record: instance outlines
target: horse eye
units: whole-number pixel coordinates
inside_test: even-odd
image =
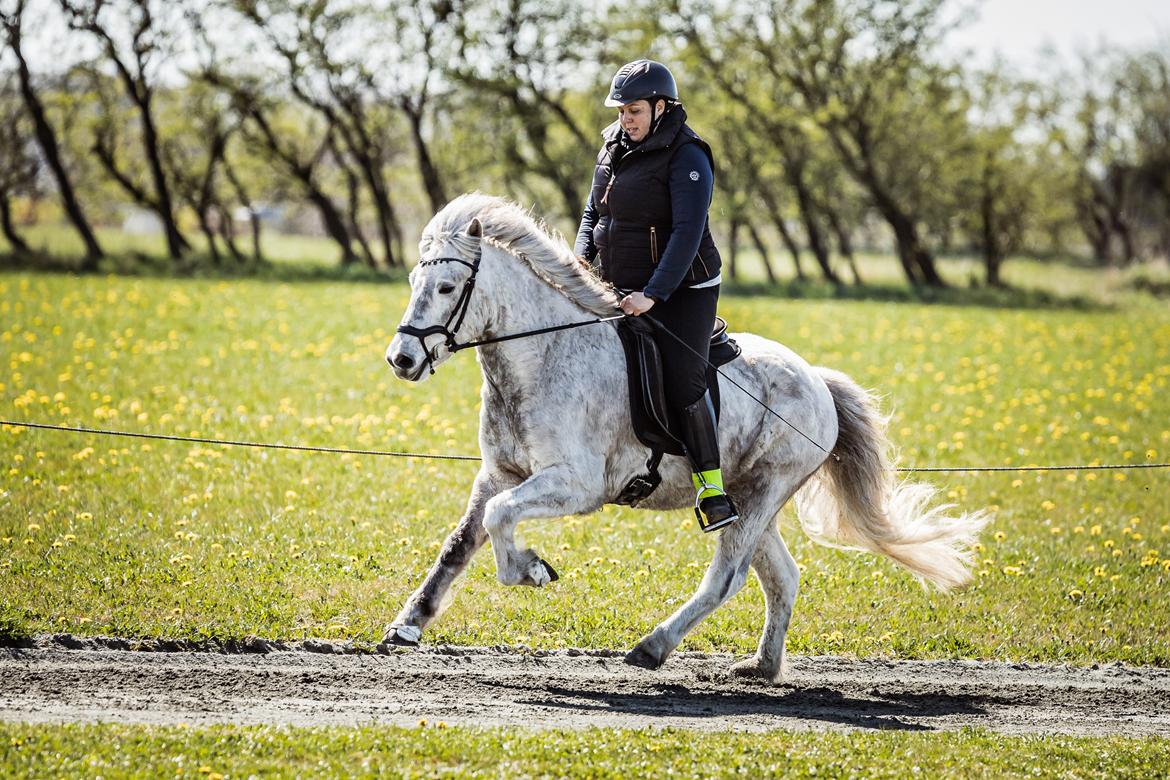
[[[447,283],[439,284],[438,291],[441,294],[450,294],[455,290],[455,286],[451,284]]]

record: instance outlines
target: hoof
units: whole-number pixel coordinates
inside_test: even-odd
[[[403,625],[391,625],[384,636],[380,646],[387,647],[418,647],[421,636],[421,629],[415,626]]]
[[[662,662],[640,647],[636,647],[625,655],[624,660],[626,664],[650,670],[657,670],[662,664]]]
[[[774,684],[781,684],[783,676],[782,670],[769,668],[762,665],[758,657],[754,656],[732,665],[729,669],[730,674],[735,677],[761,679]]]
[[[524,553],[525,562],[520,569],[520,574],[517,580],[500,576],[499,581],[506,585],[519,585],[539,588],[559,579],[559,575],[548,562],[539,557],[534,551],[529,550]]]

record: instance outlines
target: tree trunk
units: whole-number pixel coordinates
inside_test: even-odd
[[[429,148],[422,132],[422,111],[414,108],[407,98],[403,98],[403,107],[410,123],[420,175],[433,212],[437,213],[448,201],[442,181],[441,175],[430,154]]]
[[[139,104],[140,118],[143,135],[143,141],[155,189],[157,206],[156,211],[163,225],[170,257],[178,261],[190,246],[179,230],[176,220],[169,184],[163,169],[158,137],[154,122],[150,100],[148,98]]]
[[[1095,191],[1089,202],[1081,204],[1078,209],[1080,213],[1080,225],[1092,249],[1094,260],[1101,266],[1107,265],[1112,261],[1111,252],[1112,226],[1102,211],[1099,195]]]
[[[999,240],[994,204],[994,188],[989,165],[985,163],[984,170],[981,180],[980,214],[983,251],[986,273],[986,283],[992,287],[1003,287],[999,272],[1004,253]]]
[[[375,146],[362,123],[361,113],[354,106],[342,104],[354,127],[348,128],[325,107],[315,104],[336,124],[371,193],[371,198],[378,216],[379,235],[383,248],[385,265],[392,267],[399,264],[398,259],[401,253],[401,247],[396,245],[396,236],[400,231],[395,213],[390,201],[389,190],[382,172]],[[353,230],[367,256],[367,263],[377,262],[358,226],[354,216]],[[344,163],[335,148],[334,155],[345,169],[347,177],[352,177],[349,166]],[[353,195],[352,188],[357,185],[355,179],[350,182],[352,201]]]
[[[234,225],[229,212],[218,199],[214,206],[217,217],[220,235],[237,265],[244,265],[246,260],[235,240]]]
[[[15,253],[20,254],[31,254],[31,248],[18,233],[12,220],[11,205],[8,192],[0,192],[0,226],[6,239]]]
[[[242,206],[247,209],[251,228],[252,256],[253,261],[259,264],[262,260],[261,241],[261,231],[262,227],[259,216],[253,206],[249,195],[238,175],[225,156],[224,163],[224,170],[229,182]]]
[[[786,225],[773,192],[767,186],[760,186],[757,190],[761,197],[769,214],[770,219],[792,257],[797,279],[802,281],[806,279],[801,263],[799,248]]]
[[[1122,250],[1122,266],[1125,267],[1133,264],[1137,258],[1137,251],[1131,227],[1129,221],[1120,209],[1115,209],[1111,215],[1111,219],[1114,231],[1119,236]]]
[[[773,215],[773,224],[790,254],[793,260],[796,278],[801,281],[807,280],[807,276],[802,266],[800,249],[794,238],[788,229],[783,219]]]
[[[9,46],[17,61],[21,95],[26,108],[33,120],[38,144],[53,175],[66,215],[84,242],[86,249],[81,271],[97,271],[98,262],[104,254],[76,196],[75,190],[61,159],[55,133],[48,121],[44,107],[32,86],[31,74],[21,48],[22,33],[19,16],[5,20]]]
[[[798,206],[810,247],[825,279],[835,286],[841,286],[841,280],[832,269],[827,245],[820,227],[810,193],[804,180],[803,166],[789,167],[790,173],[789,180],[797,195]]]
[[[830,126],[828,136],[846,169],[855,180],[869,192],[875,206],[894,232],[897,245],[897,253],[905,274],[912,285],[917,286],[923,284],[934,287],[946,287],[945,283],[937,272],[932,255],[923,245],[913,219],[903,209],[886,187],[873,161],[873,151],[866,127],[854,127],[850,131]],[[841,133],[848,133],[858,147],[856,153],[851,150]]]
[[[341,169],[346,182],[348,227],[350,234],[356,241],[361,250],[361,256],[368,267],[377,268],[377,261],[360,227],[360,204],[361,186],[357,175],[347,160],[340,152],[331,132],[327,137],[327,145],[336,165]],[[352,151],[353,143],[346,143]],[[365,163],[360,163],[360,167],[365,167]]]
[[[215,239],[215,234],[210,224],[207,213],[203,211],[197,211],[197,217],[200,229],[206,240],[209,254],[214,265],[219,266],[223,263]]]
[[[730,220],[729,233],[729,244],[730,242],[728,270],[729,278],[734,280],[737,276],[738,240],[741,224],[739,218],[733,218]]]
[[[825,207],[824,209],[837,242],[839,252],[846,260],[855,284],[859,286],[863,284],[856,261],[849,233],[841,221],[838,213],[832,207]]]
[[[135,29],[134,44],[138,67],[137,75],[133,74],[118,52],[117,47],[109,32],[98,23],[95,12],[93,19],[86,21],[82,26],[101,40],[107,56],[113,64],[127,94],[138,110],[142,136],[142,142],[154,189],[153,208],[162,224],[171,260],[179,260],[191,247],[178,229],[170,187],[163,165],[158,133],[153,114],[153,88],[146,82],[145,63],[149,55],[149,48],[139,48],[140,39],[150,30],[151,18],[146,10],[139,21],[143,26]]]
[[[338,244],[342,251],[341,264],[345,267],[358,259],[353,250],[352,243],[345,220],[332,200],[316,183],[313,176],[314,168],[327,147],[324,143],[308,164],[301,162],[296,153],[281,146],[279,137],[269,123],[261,108],[254,103],[248,115],[260,130],[262,145],[278,160],[284,165],[288,172],[304,189],[306,198],[317,208],[327,233]],[[334,131],[331,126],[326,132]]]
[[[363,258],[368,266],[373,269],[377,269],[377,260],[360,227],[360,186],[357,177],[346,165],[346,172],[348,195],[349,224],[351,233],[355,238],[362,251]]]
[[[305,187],[308,200],[317,208],[326,231],[342,250],[341,265],[346,266],[359,260],[353,250],[350,236],[344,219],[328,195],[321,190],[310,180],[301,179],[302,183]]]
[[[757,250],[760,254],[769,283],[773,285],[777,283],[777,279],[774,270],[770,261],[767,248],[762,239],[758,231],[753,224],[749,223],[747,225],[750,236]]]

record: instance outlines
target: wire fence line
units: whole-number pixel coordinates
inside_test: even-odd
[[[215,445],[337,454],[459,461],[480,461],[481,457],[473,455],[428,453],[330,447],[235,440],[101,429],[77,426],[67,426],[18,421],[0,420],[0,426],[6,426],[64,432]],[[1153,463],[1097,464],[1076,465],[1071,464],[1010,466],[933,467],[900,467],[893,470],[902,473],[951,473],[1080,471],[1149,469],[1170,469],[1170,462]]]

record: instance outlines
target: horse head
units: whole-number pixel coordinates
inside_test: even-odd
[[[395,335],[386,351],[386,359],[397,376],[408,381],[421,381],[431,374],[456,351],[460,330],[467,320],[478,275],[482,249],[483,228],[479,219],[473,217],[464,229],[445,233],[428,229],[420,242],[420,260],[410,274],[411,297]]]

